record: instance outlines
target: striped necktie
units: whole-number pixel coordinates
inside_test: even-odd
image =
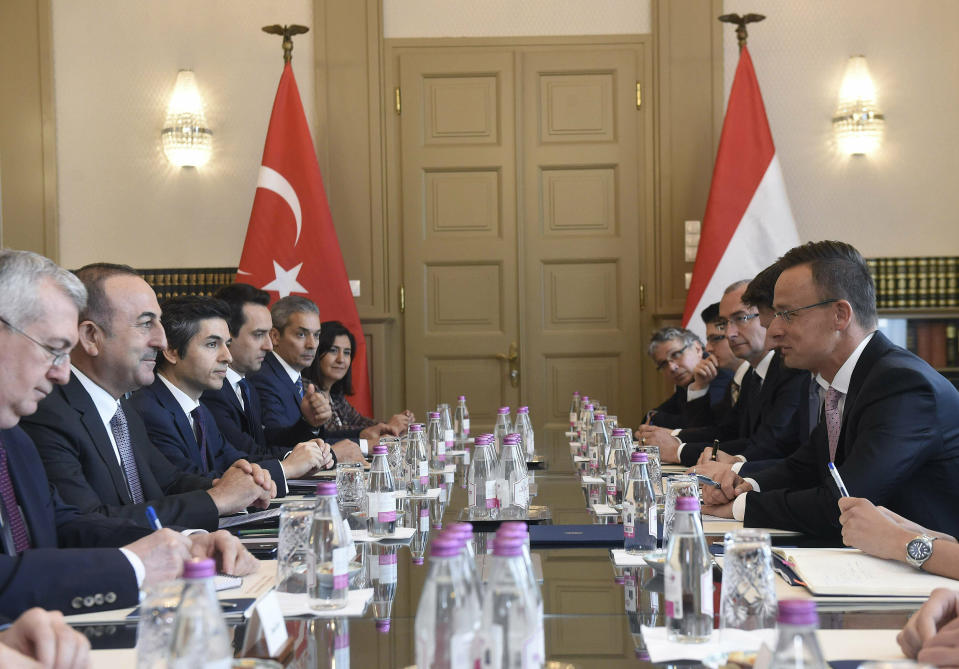
[[[116,412],[109,422],[119,454],[121,467],[123,470],[131,498],[134,504],[144,503],[145,499],[131,444],[128,423],[122,407],[118,402]]]

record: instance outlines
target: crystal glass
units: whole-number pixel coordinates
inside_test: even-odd
[[[278,566],[276,590],[280,592],[303,593],[308,592],[310,579],[314,576],[315,569],[310,540],[312,521],[315,502],[290,502],[282,505],[279,524],[277,560]]]
[[[388,436],[380,436],[378,444],[387,446],[387,459],[394,481],[395,488],[403,491],[406,487],[404,461],[404,451],[400,437]]]
[[[772,629],[776,627],[777,603],[771,554],[770,535],[766,532],[754,529],[741,529],[725,534],[722,586],[720,604],[720,629],[739,629],[743,630]]]
[[[345,514],[357,510],[362,510],[366,500],[366,483],[362,464],[355,462],[336,463],[337,502]]]
[[[653,488],[657,498],[657,504],[661,507],[664,501],[664,495],[659,446],[640,445],[634,448],[634,452],[644,453],[647,455],[648,469]]]
[[[166,669],[169,649],[172,640],[177,608],[180,602],[183,587],[180,581],[169,581],[146,588],[145,598],[140,605],[140,612],[137,630],[137,669]]]
[[[687,475],[677,475],[667,478],[668,484],[665,501],[662,541],[663,547],[667,546],[674,520],[676,499],[682,496],[692,497],[699,499],[698,481],[695,476]]]

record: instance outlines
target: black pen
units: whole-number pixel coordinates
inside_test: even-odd
[[[715,439],[712,448],[711,461],[717,461],[717,455],[719,444],[719,439]]]

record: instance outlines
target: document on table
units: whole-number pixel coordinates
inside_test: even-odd
[[[218,527],[222,529],[250,524],[274,518],[278,518],[281,513],[281,507],[276,507],[261,511],[220,518]]]
[[[702,516],[702,521],[704,532],[707,536],[720,536],[728,532],[744,528],[743,522],[732,519],[716,517],[707,514]],[[772,536],[782,537],[795,536],[800,536],[800,533],[793,531],[774,528],[750,528],[767,532]]]

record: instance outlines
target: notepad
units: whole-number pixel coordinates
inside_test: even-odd
[[[245,514],[220,518],[218,527],[222,529],[256,523],[279,517],[281,513],[282,507],[275,507],[268,510]]]
[[[810,592],[816,595],[892,597],[926,597],[937,587],[956,588],[956,581],[917,570],[903,563],[870,556],[856,549],[832,548],[791,548],[773,550],[794,565],[793,569],[805,583]]]

